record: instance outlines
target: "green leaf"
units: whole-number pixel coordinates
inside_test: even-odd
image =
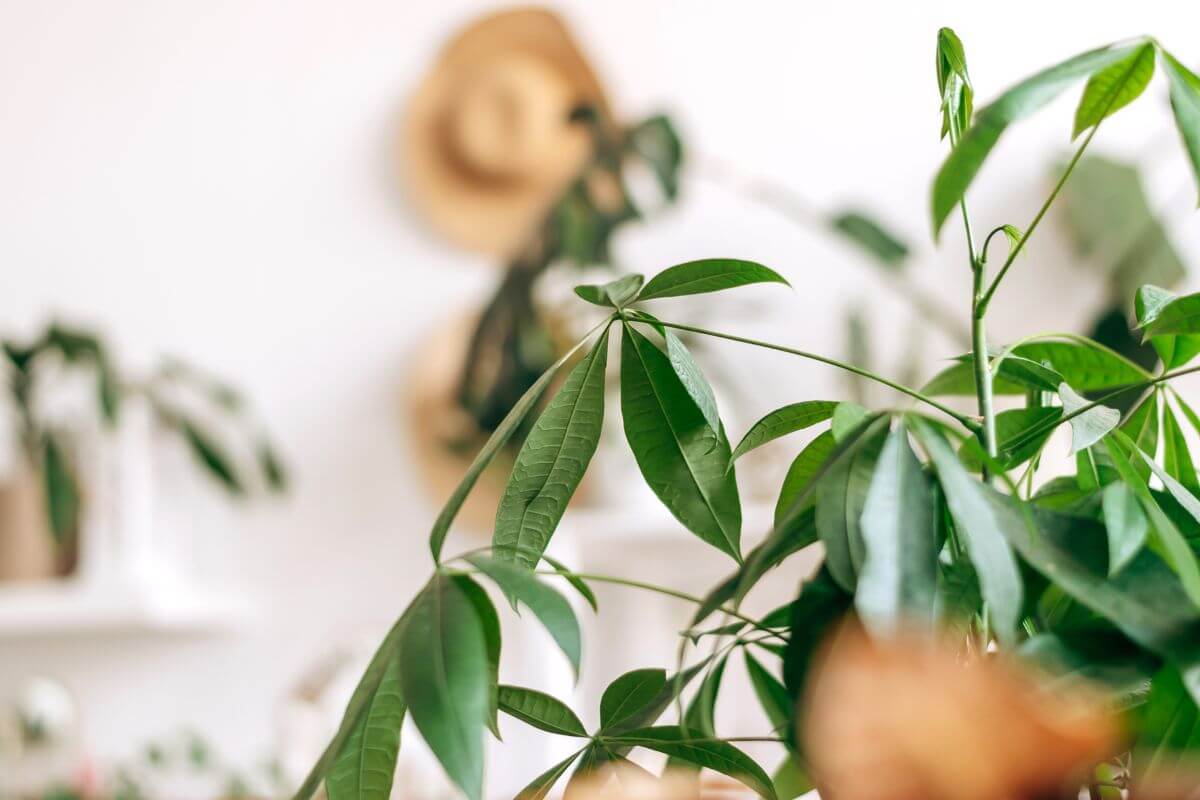
[[[665,334],[668,358],[677,376],[713,431],[719,434],[722,428],[717,402],[713,391],[699,366],[678,336],[668,330]]]
[[[1086,85],[1075,115],[1073,138],[1134,101],[1143,93],[1153,76],[1155,61],[1155,46],[1151,43],[1146,43],[1124,58],[1093,74]]]
[[[1164,70],[1168,76],[1172,108],[1177,128],[1181,134],[1196,180],[1200,184],[1200,78],[1184,66],[1175,58],[1164,50],[1162,52]]]
[[[833,579],[826,567],[822,566],[813,577],[803,583],[798,596],[794,602],[790,637],[786,647],[783,662],[783,679],[793,707],[802,695],[814,659],[827,636],[853,606],[853,596],[841,589]]]
[[[932,462],[956,528],[978,575],[982,594],[988,605],[994,628],[1001,642],[1007,644],[1015,643],[1017,626],[1021,616],[1023,588],[1018,565],[1006,537],[1005,525],[1011,524],[1009,518],[996,512],[986,493],[986,486],[971,476],[963,467],[945,441],[922,421],[914,420],[912,431],[918,438]]]
[[[789,755],[776,771],[772,778],[776,793],[780,800],[793,800],[811,791],[816,787],[796,757]]]
[[[769,413],[754,423],[731,454],[731,463],[746,453],[783,436],[802,430],[829,419],[839,404],[833,401],[805,401],[784,406]]]
[[[1190,696],[1178,669],[1167,665],[1153,678],[1148,698],[1139,716],[1138,734],[1133,750],[1132,772],[1137,781],[1151,780],[1157,776],[1177,779],[1182,768],[1192,765],[1196,752],[1200,747],[1200,712],[1194,699]]]
[[[480,554],[467,556],[467,561],[491,578],[505,594],[520,601],[535,614],[567,657],[577,676],[581,658],[581,634],[578,622],[569,602],[557,591],[539,580],[534,573],[516,565]]]
[[[287,471],[277,452],[268,440],[264,438],[259,441],[256,450],[256,458],[262,473],[263,479],[268,489],[274,492],[284,492],[288,485],[288,478]]]
[[[829,220],[831,228],[884,266],[890,268],[895,268],[903,264],[909,253],[909,248],[902,240],[889,231],[876,220],[858,211],[846,210],[832,216]]]
[[[1003,411],[995,416],[996,433],[998,444],[996,462],[1005,470],[1012,469],[1026,462],[1036,454],[1054,431],[1056,421],[1063,415],[1063,409],[1056,407],[1030,407]],[[978,437],[973,437],[966,440],[960,448],[958,454],[966,469],[977,472],[981,470],[985,461],[985,453]]]
[[[400,660],[394,653],[387,663],[382,678],[329,770],[326,780],[326,794],[330,800],[386,800],[390,798],[399,749],[401,729],[407,709],[400,687]]]
[[[575,761],[579,754],[575,753],[557,764],[538,776],[517,795],[517,800],[543,800],[562,776]]]
[[[913,623],[928,626],[932,624],[937,576],[938,543],[934,515],[934,498],[930,483],[909,444],[907,430],[898,425],[888,436],[878,460],[863,510],[861,525],[866,554],[858,580],[855,601],[859,616],[870,630],[884,634]]]
[[[676,726],[660,726],[634,730],[609,739],[609,743],[627,747],[642,747],[716,771],[738,780],[765,798],[775,800],[774,787],[765,772],[748,756],[729,743],[719,740],[693,738],[690,733]]]
[[[1177,419],[1169,407],[1164,406],[1163,421],[1164,454],[1163,465],[1167,473],[1177,480],[1184,488],[1193,493],[1200,492],[1200,483],[1185,437]]]
[[[844,589],[853,593],[865,554],[861,521],[873,472],[886,436],[886,425],[869,435],[863,434],[860,446],[851,454],[834,464],[816,481],[816,523],[818,535],[825,547],[826,563],[832,575]]]
[[[506,685],[499,686],[498,700],[500,710],[546,732],[567,736],[587,737],[586,729],[573,711],[562,702],[551,696],[536,690]]]
[[[497,510],[493,546],[497,557],[534,568],[546,548],[598,445],[604,414],[604,383],[608,344],[607,329],[589,353],[572,371],[540,416],[522,446]]]
[[[1091,340],[1081,339],[1073,341],[1037,341],[1018,345],[1001,361],[994,388],[997,394],[1025,394],[1029,389],[1056,391],[1059,383],[1066,382],[1078,391],[1087,392],[1111,389],[1143,382],[1151,376],[1136,364],[1113,351]],[[956,359],[957,363],[939,373],[922,388],[923,393],[937,395],[975,395],[973,358],[967,354]],[[1035,371],[1038,366],[1051,371]]]
[[[956,137],[967,130],[971,123],[974,93],[968,73],[964,49],[961,40],[951,28],[943,27],[938,31],[936,60],[939,94],[941,98],[942,124],[941,137],[953,132]]]
[[[831,457],[837,445],[831,431],[825,431],[810,441],[792,462],[782,484],[774,512],[774,523],[776,528],[781,527],[802,493],[808,491],[803,507],[815,506],[815,494],[809,490],[814,478]]]
[[[180,420],[180,429],[195,458],[227,491],[234,495],[244,494],[244,488],[228,456],[211,436],[191,420],[184,418]]]
[[[766,714],[774,731],[785,730],[790,720],[792,703],[783,684],[746,650],[744,654],[747,671],[756,695]]]
[[[684,716],[684,725],[688,728],[710,737],[716,737],[715,720],[715,705],[725,670],[728,656],[723,656],[712,665],[688,706]]]
[[[1121,429],[1143,452],[1156,453],[1159,439],[1159,406],[1158,393],[1153,390],[1127,418]],[[1131,465],[1144,482],[1150,475],[1149,467],[1140,461]]]
[[[621,368],[621,392],[622,414],[626,437],[647,484],[680,522],[700,538],[740,561],[741,510],[735,473],[728,469],[730,450],[723,431],[714,432],[671,367],[669,359],[643,335],[626,325],[622,345]]]
[[[1117,481],[1103,489],[1103,516],[1108,537],[1109,557],[1109,576],[1118,573],[1135,557],[1145,544],[1149,533],[1149,522],[1134,493],[1127,484]]]
[[[836,442],[841,442],[846,439],[849,434],[861,425],[864,420],[869,416],[870,412],[858,403],[848,402],[839,402],[832,413],[831,431]]]
[[[962,199],[988,155],[1009,125],[1032,114],[1047,104],[1073,83],[1122,60],[1135,51],[1140,45],[1115,46],[1111,45],[1086,52],[1040,72],[1009,89],[996,100],[978,112],[973,123],[944,162],[935,179],[932,194],[932,220],[935,237],[946,219]]]
[[[546,562],[578,592],[595,612],[598,612],[598,602],[595,594],[585,581],[577,576],[561,562],[543,553],[542,560]]]
[[[1200,352],[1200,335],[1159,335],[1150,337],[1150,342],[1160,356],[1165,370],[1170,370],[1184,365]],[[1148,326],[1156,320],[1164,308],[1176,299],[1176,295],[1164,289],[1148,284],[1140,287],[1135,296],[1135,310],[1139,327]]]
[[[443,544],[450,527],[467,497],[482,473],[537,404],[546,389],[557,373],[587,341],[585,337],[547,369],[521,397],[496,428],[469,466],[463,478],[443,507],[433,525],[429,539],[430,549],[435,561],[439,561]]]
[[[50,532],[58,544],[64,544],[77,534],[82,503],[79,488],[67,457],[55,434],[48,433],[43,437],[41,470]]]
[[[1195,293],[1173,299],[1160,308],[1155,316],[1143,325],[1144,337],[1152,340],[1156,337],[1170,335],[1200,334],[1200,293]]]
[[[1137,496],[1147,514],[1153,533],[1153,541],[1160,545],[1165,560],[1179,577],[1185,591],[1194,604],[1200,605],[1200,568],[1185,538],[1154,498],[1143,478],[1133,469],[1129,459],[1138,455],[1161,477],[1165,474],[1157,464],[1136,447],[1131,439],[1118,430],[1104,441],[1109,455],[1121,478]]]
[[[497,611],[485,589],[473,580],[467,580],[459,583],[460,588],[464,591],[473,604],[484,635],[488,672],[488,727],[497,740],[501,739],[498,721],[498,702],[499,670],[502,642],[500,622]]]
[[[488,667],[485,637],[474,604],[462,587],[468,577],[437,574],[410,607],[400,637],[401,679],[403,695],[408,699],[413,719],[422,736],[451,779],[470,800],[481,800],[483,788],[483,728],[488,715]]]
[[[665,196],[671,200],[676,198],[678,187],[678,175],[682,161],[683,151],[682,144],[670,120],[662,115],[655,115],[641,122],[628,131],[626,139],[630,147],[648,163],[653,171]]]
[[[1088,400],[1078,394],[1064,382],[1059,388],[1058,393],[1061,399],[1064,412],[1072,429],[1072,440],[1071,451],[1072,455],[1096,443],[1117,427],[1121,420],[1120,411],[1100,405],[1092,407],[1075,416],[1070,416],[1091,404]]]
[[[647,707],[660,695],[667,685],[667,678],[665,670],[658,668],[645,668],[630,671],[621,675],[606,688],[601,698],[600,711],[601,730],[612,727],[628,720]]]
[[[636,728],[652,725],[690,683],[711,661],[711,656],[664,679],[660,685],[651,675],[648,685],[657,686],[657,693],[649,694],[647,685],[636,685],[631,682],[622,687],[616,686],[621,677],[606,689],[605,696],[611,689],[614,693],[610,701],[608,716],[612,719],[606,724],[602,722],[606,715],[603,695],[601,703],[602,734],[616,734]],[[615,755],[624,755],[628,749],[616,748]],[[636,670],[629,675],[642,671]]]
[[[636,299],[644,281],[644,277],[639,274],[630,274],[601,285],[579,285],[574,288],[575,294],[586,301],[595,305],[620,309]]]
[[[650,279],[638,297],[640,301],[662,298],[720,291],[750,284],[766,282],[775,282],[790,286],[784,278],[774,271],[758,263],[737,259],[716,258],[699,260],[676,265],[667,269]]]

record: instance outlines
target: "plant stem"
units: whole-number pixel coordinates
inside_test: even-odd
[[[659,321],[663,327],[670,328],[774,350],[794,355],[829,365],[877,382],[922,402],[948,415],[973,432],[979,427],[975,420],[914,389],[890,380],[873,372],[833,358],[776,344],[679,323]],[[644,320],[632,318],[628,321],[650,324]]]

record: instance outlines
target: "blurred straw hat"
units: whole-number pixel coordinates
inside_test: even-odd
[[[401,159],[415,203],[439,232],[458,244],[491,255],[510,256],[525,240],[569,181],[575,177],[588,158],[592,139],[586,126],[569,121],[572,110],[584,105],[592,107],[602,121],[610,118],[601,85],[560,18],[548,10],[530,7],[497,12],[470,24],[447,43],[433,67],[412,96],[406,117]]]

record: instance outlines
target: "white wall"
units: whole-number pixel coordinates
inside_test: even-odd
[[[436,506],[417,489],[397,410],[405,366],[420,335],[444,315],[484,295],[497,271],[430,238],[404,205],[393,157],[397,120],[407,94],[445,35],[485,3],[346,0],[330,2],[5,1],[0,9],[0,328],[27,331],[53,312],[101,325],[135,364],[166,350],[220,370],[245,387],[264,410],[295,471],[295,490],[289,500],[231,515],[216,498],[173,476],[161,486],[173,523],[195,532],[199,570],[259,599],[262,618],[232,637],[0,642],[0,692],[33,671],[59,675],[80,692],[93,744],[103,754],[125,751],[148,736],[192,724],[247,760],[271,745],[273,709],[283,689],[334,640],[385,627],[428,569],[424,537]],[[925,244],[928,183],[941,157],[932,49],[937,26],[952,25],[964,41],[982,99],[1040,66],[1099,43],[1143,32],[1158,34],[1189,63],[1200,61],[1200,11],[1179,2],[1108,3],[709,3],[644,1],[562,4],[624,112],[632,116],[665,107],[678,117],[691,151],[788,183],[820,204],[862,203]],[[862,264],[838,245],[795,228],[701,180],[691,180],[684,206],[660,224],[629,233],[619,244],[623,263],[646,272],[699,255],[728,254],[756,258],[783,270],[798,286],[767,313],[729,323],[816,350],[837,350],[839,312],[851,296],[867,298],[883,328],[906,319],[904,306],[884,296]],[[995,338],[1080,325],[1096,293],[1052,231],[997,298]],[[1046,189],[1045,156],[1067,146],[1071,108],[1066,100],[1008,136],[972,197],[980,228],[1028,221],[1032,191]],[[1159,199],[1184,171],[1157,82],[1151,99],[1105,124],[1101,144],[1148,160]],[[838,384],[823,368],[755,356],[736,366],[772,365],[751,416],[792,387],[807,397],[831,393]],[[968,284],[958,231],[950,230],[940,254],[923,244],[919,280],[949,301],[965,300]],[[1188,207],[1169,209],[1177,239],[1195,253],[1200,230]],[[934,339],[939,357],[954,349]]]

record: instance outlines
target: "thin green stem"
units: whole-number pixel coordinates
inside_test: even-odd
[[[661,321],[659,323],[664,327],[760,347],[790,354],[829,365],[877,382],[899,392],[922,402],[948,415],[973,432],[978,429],[977,421],[916,390],[893,381],[870,371],[839,360],[817,354],[780,345],[684,324]],[[629,322],[651,323],[635,318],[629,318]]]
[[[1100,127],[1100,123],[1096,123],[1090,130],[1073,155],[1062,175],[1049,196],[1040,208],[1017,242],[1011,249],[1004,263],[976,306],[976,315],[982,317],[985,313],[998,287],[1015,261],[1059,194]]]

